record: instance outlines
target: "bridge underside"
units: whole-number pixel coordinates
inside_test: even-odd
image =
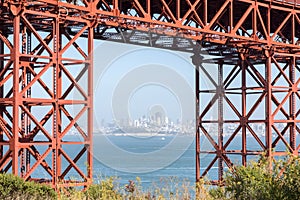
[[[299,132],[300,96],[299,92],[300,72],[299,60],[300,54],[300,11],[299,4],[280,1],[224,0],[145,0],[89,0],[77,1],[77,5],[63,1],[46,0],[30,1],[19,1],[5,0],[0,3],[0,144],[0,172],[11,172],[24,178],[48,182],[54,187],[78,185],[86,186],[92,182],[92,157],[93,67],[93,40],[100,39],[194,53],[193,62],[196,67],[195,75],[197,104],[196,105],[197,126],[196,137],[196,180],[207,175],[218,182],[222,180],[223,172],[226,168],[238,164],[246,165],[248,160],[265,152],[269,158],[285,155],[289,152],[298,156],[300,147]],[[79,140],[70,140],[68,136],[74,128],[79,134]],[[216,59],[201,61],[201,54],[220,56]],[[42,180],[34,175],[37,170],[44,170],[46,178]],[[78,174],[76,180],[67,180],[68,174],[72,172]],[[84,47],[77,44],[80,38],[86,38]],[[67,152],[66,145],[72,145],[76,151]],[[79,160],[86,160],[86,166],[79,166]],[[201,79],[205,80],[209,85],[201,86]],[[200,161],[204,159],[210,159],[207,164]],[[74,100],[73,92],[79,93]],[[78,56],[71,56],[75,51]]]

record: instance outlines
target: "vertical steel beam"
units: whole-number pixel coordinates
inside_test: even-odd
[[[14,175],[18,175],[19,165],[18,159],[19,147],[19,113],[19,107],[21,102],[19,90],[19,80],[20,58],[20,15],[15,15],[13,21],[14,30],[13,37],[13,49],[12,58],[14,63],[13,66],[13,123],[12,127],[13,131],[13,139],[10,143],[10,149],[12,152],[12,172]]]
[[[266,132],[265,136],[266,148],[266,156],[268,156],[268,159],[271,161],[272,157],[272,127],[273,123],[272,106],[272,62],[272,58],[270,54],[270,50],[266,48],[265,53],[266,57],[265,68],[266,69],[265,74],[265,89],[266,93],[265,104],[265,117],[266,121],[265,122]],[[270,163],[271,166],[271,162]]]
[[[115,16],[118,16],[120,13],[119,0],[113,0],[113,12]]]
[[[25,174],[25,165],[26,161],[25,154],[25,148],[21,148],[20,151],[21,155],[20,159],[21,177],[23,178]],[[21,113],[21,138],[25,138],[26,126],[26,119],[25,119],[27,116],[24,110],[22,110]],[[24,55],[25,53],[26,55],[26,47],[27,43],[26,38],[26,26],[24,26],[21,31],[22,39],[21,53]],[[24,65],[22,66],[21,67],[22,71],[21,80],[21,86],[22,90],[25,88],[26,84],[27,72],[26,74],[27,68],[28,67]],[[26,95],[24,94],[23,93],[22,98],[26,98]]]
[[[208,0],[204,0],[204,18],[203,22],[204,20],[204,25],[207,26],[208,24]]]
[[[89,53],[88,60],[89,58],[88,67],[88,106],[87,104],[88,110],[88,125],[88,134],[87,141],[88,139],[87,152],[87,160],[88,168],[87,170],[88,174],[88,178],[91,180],[86,180],[89,182],[87,183],[92,183],[93,173],[92,168],[93,170],[93,142],[92,144],[93,136],[93,66],[93,54],[94,46],[93,48],[94,40],[94,29],[93,27],[89,27],[88,32],[88,55]]]
[[[0,41],[0,56],[5,54],[4,50],[4,43],[1,39]],[[0,57],[1,60],[0,61],[0,73],[4,68],[4,57]],[[3,153],[4,149],[4,148],[2,144],[0,144],[0,161],[3,158],[4,152]],[[4,97],[4,86],[2,85],[0,85],[0,99]],[[0,143],[4,141],[4,132],[1,128],[0,133]],[[4,105],[0,105],[0,117],[3,117],[4,107]],[[0,80],[3,80],[4,77],[2,76],[0,76]],[[0,171],[1,173],[1,168]]]
[[[224,167],[223,158],[224,149],[223,144],[223,132],[224,124],[223,105],[224,90],[223,79],[223,61],[224,60],[220,59],[218,65],[218,86],[217,90],[218,100],[218,148],[219,148],[217,153],[218,155],[218,180],[221,181],[223,180]]]
[[[265,62],[265,86],[264,84],[266,94],[265,101],[265,128],[266,130],[265,135],[265,139],[266,147],[265,151],[270,160],[271,160],[272,148],[272,125],[273,121],[272,110],[272,87],[271,83],[272,81],[271,58],[269,50],[265,50],[266,61]],[[267,39],[267,47],[270,48],[272,40],[271,35],[271,4],[269,4],[267,12],[267,34],[268,32]],[[270,164],[271,166],[271,161]]]
[[[242,135],[242,163],[245,167],[246,166],[247,160],[247,152],[246,145],[247,147],[246,138],[246,130],[247,132],[246,123],[246,118],[247,114],[246,107],[247,103],[246,98],[247,100],[247,96],[246,89],[247,91],[246,82],[246,68],[245,55],[241,55],[243,56],[240,56],[240,66],[242,70],[241,72],[242,78],[242,84],[241,88],[242,92],[242,119],[240,119],[241,123]]]
[[[30,30],[27,29],[27,48],[26,53],[29,54],[31,53],[31,34],[32,34]],[[29,149],[26,149],[26,172],[27,174],[30,169],[30,153]],[[31,121],[27,114],[26,121],[26,135],[28,135],[30,133],[31,129]],[[29,70],[25,73],[27,73],[27,78],[26,76],[27,81],[27,85],[30,84],[31,80],[31,74]],[[31,88],[29,88],[26,93],[27,98],[31,98]],[[28,106],[28,109],[31,113],[31,106]],[[28,64],[33,66],[32,63],[30,63]],[[31,58],[29,58],[29,63],[31,60]]]
[[[297,57],[293,56],[290,58],[289,69],[289,78],[292,84],[291,86],[290,84],[290,91],[292,91],[292,93],[290,96],[289,100],[289,104],[290,120],[292,120],[292,122],[290,122],[290,145],[293,150],[293,154],[297,155],[298,153],[299,152],[295,152],[296,148],[296,121],[295,123],[296,117],[296,96],[295,92],[297,92],[297,85],[295,85],[295,72],[296,58]]]
[[[53,60],[53,89],[54,97],[53,95],[54,105],[53,103],[54,109],[53,119],[52,142],[53,146],[52,147],[52,162],[53,172],[54,174],[52,178],[52,182],[53,186],[57,188],[59,181],[60,183],[59,177],[61,173],[61,165],[60,150],[61,146],[60,142],[61,138],[60,139],[61,129],[61,113],[59,99],[60,101],[62,85],[61,76],[62,76],[60,67],[61,57],[60,53],[61,45],[61,39],[59,19],[57,17],[57,19],[53,21],[53,56],[52,54]]]
[[[151,0],[146,0],[146,7],[148,16],[152,17],[151,16]]]
[[[57,122],[57,115],[58,111],[57,104],[56,99],[57,101],[57,73],[58,69],[57,62],[57,38],[56,31],[57,33],[56,26],[57,23],[55,19],[52,23],[53,24],[53,28],[52,32],[53,36],[53,56],[52,54],[53,62],[53,97],[52,97],[55,102],[53,105],[54,109],[53,107],[54,113],[53,111],[52,128],[52,168],[53,172],[52,179],[52,186],[56,188],[56,184],[58,181],[56,157],[57,159],[57,142],[56,138],[58,137],[57,134],[58,125]]]
[[[195,68],[194,72],[195,78],[195,119],[196,117],[195,124],[195,145],[196,153],[195,157],[196,175],[196,182],[199,182],[201,177],[200,168],[200,72],[199,72],[202,60],[202,56],[200,55],[201,51],[201,47],[200,46],[197,42],[193,50],[194,55],[192,57],[191,55],[192,61],[192,62]]]
[[[200,68],[197,64],[195,67],[195,105],[196,103],[195,108],[196,109],[195,113],[196,121],[195,119],[196,131],[195,143],[196,153],[196,159],[195,157],[196,165],[196,181],[199,182],[200,180],[200,129],[199,125],[200,105],[200,75],[199,70]]]
[[[57,180],[56,185],[61,181],[60,178],[61,173],[62,169],[61,149],[62,149],[61,141],[62,141],[61,135],[62,131],[62,113],[61,106],[63,106],[60,102],[62,94],[62,71],[60,66],[62,62],[62,56],[60,52],[61,51],[62,41],[62,29],[60,21],[59,20],[61,19],[57,19],[56,18],[54,27],[55,31],[56,41],[56,49],[55,47],[54,52],[56,59],[55,63],[56,79],[56,86],[55,103],[56,125],[56,136],[55,141],[56,139],[56,156],[55,154],[56,160],[56,182]]]

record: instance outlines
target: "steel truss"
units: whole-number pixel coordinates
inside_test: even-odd
[[[197,134],[204,138],[210,143],[210,147],[201,147],[201,142],[198,146],[198,155],[204,154],[209,161],[203,164],[197,156],[197,163],[198,167],[197,176],[198,180],[202,177],[206,176],[213,167],[217,167],[217,176],[209,175],[215,177],[215,181],[211,182],[215,184],[220,183],[223,179],[224,169],[233,167],[234,164],[238,164],[247,165],[248,159],[258,159],[257,155],[265,154],[271,159],[289,154],[298,155],[300,147],[299,143],[296,139],[300,132],[299,124],[300,102],[299,85],[300,79],[299,56],[281,54],[268,49],[262,52],[260,58],[256,56],[252,57],[248,52],[248,49],[240,49],[240,59],[233,65],[225,64],[220,58],[217,68],[218,76],[214,77],[209,73],[208,69],[201,65],[199,67],[200,73],[204,74],[205,79],[210,82],[213,87],[206,89],[200,87],[198,97],[200,104],[204,104],[203,109],[198,106],[199,120],[197,130]],[[264,132],[258,132],[258,126]],[[229,126],[233,126],[232,130],[228,130]],[[201,101],[201,99],[210,99],[207,101]],[[260,54],[257,51],[255,55]],[[197,79],[199,84],[199,75]]]
[[[44,7],[49,13],[41,13],[31,9],[31,6],[40,6],[39,2],[28,3],[27,7],[21,2],[16,3],[10,2],[6,5],[7,14],[2,6],[2,12],[3,26],[0,32],[1,44],[1,115],[0,119],[1,139],[0,170],[4,172],[11,172],[27,180],[35,180],[49,183],[56,188],[64,186],[86,186],[91,183],[92,172],[92,69],[93,29],[90,20],[75,21],[81,28],[73,37],[66,31],[73,26],[74,22],[60,17],[55,8]],[[86,49],[81,48],[77,43],[77,39],[82,36],[83,31],[87,34]],[[80,134],[75,138],[67,137],[73,128]],[[80,167],[77,162],[84,159],[87,166]],[[68,152],[66,146],[73,146],[73,152]],[[85,118],[85,122],[78,123],[79,118]],[[43,179],[39,177],[41,173],[46,175]],[[86,81],[85,88],[80,81]],[[74,58],[75,50],[79,56]],[[36,171],[39,171],[39,176],[37,177]],[[74,95],[75,91],[80,95]]]
[[[10,171],[27,179],[34,179],[34,171],[41,167],[45,170],[53,187],[77,185],[88,186],[92,177],[92,158],[91,154],[92,140],[92,59],[93,39],[109,39],[114,41],[183,51],[194,52],[196,57],[202,52],[223,57],[211,61],[217,68],[217,77],[213,77],[202,63],[194,62],[199,69],[196,73],[197,116],[196,151],[196,168],[197,180],[207,174],[216,164],[219,170],[218,180],[222,180],[222,176],[225,165],[231,167],[234,163],[230,156],[236,153],[241,159],[241,163],[245,165],[248,157],[267,151],[269,158],[286,153],[276,147],[282,141],[288,150],[297,155],[300,147],[295,137],[299,131],[297,116],[299,115],[299,88],[300,12],[299,1],[229,0],[80,0],[76,5],[70,1],[42,0],[32,1],[5,0],[0,2],[0,93],[1,97],[0,120],[0,170],[4,172]],[[212,154],[213,160],[200,172],[200,155],[204,153]],[[263,123],[266,130],[263,140],[253,131],[252,124]],[[80,133],[81,141],[70,141],[66,139],[73,126]],[[206,76],[214,87],[206,89],[200,86],[199,74]],[[224,137],[226,124],[237,124],[236,128],[229,138]],[[200,141],[203,137],[208,139],[213,148],[209,151],[201,149]],[[216,103],[218,110],[216,120],[208,120],[206,116]],[[80,146],[79,151],[75,156],[65,151],[64,145]],[[241,149],[231,148],[231,143],[241,134]],[[79,180],[67,181],[67,175],[73,169],[79,176]],[[82,116],[86,116],[88,126],[82,128],[77,122]],[[86,159],[88,165],[85,171],[76,163],[81,159]],[[209,124],[217,126],[217,135],[206,129]],[[248,146],[250,137],[258,143],[258,149]],[[201,101],[201,95],[213,94],[209,102]],[[263,108],[265,115],[253,118],[255,112]],[[68,52],[71,48],[81,56],[75,58]],[[79,84],[83,77],[87,78],[87,88]],[[69,97],[74,92],[80,93],[81,98],[76,99]],[[41,88],[45,95],[35,94],[35,87]],[[78,45],[79,38],[86,38],[84,47]],[[226,114],[225,109],[232,111],[234,118],[229,118]],[[201,51],[195,51],[195,41],[201,45]],[[76,113],[72,112],[70,106],[80,110]],[[238,102],[231,100],[232,96],[237,96]],[[81,70],[73,70],[77,66],[81,66]],[[69,163],[66,167],[61,163]],[[52,79],[45,79],[46,75]]]

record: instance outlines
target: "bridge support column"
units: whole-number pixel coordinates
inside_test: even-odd
[[[74,18],[63,15],[58,11],[60,7],[53,5],[50,10],[54,13],[43,12],[38,13],[28,9],[21,3],[8,6],[13,15],[9,16],[12,22],[13,28],[11,32],[4,27],[0,27],[0,128],[0,171],[19,175],[26,180],[30,180],[48,183],[54,188],[77,186],[87,187],[92,181],[92,163],[93,100],[93,45],[95,20],[89,17],[85,18]],[[75,23],[77,28],[75,33],[71,31]],[[40,23],[35,23],[38,17]],[[85,38],[78,42],[80,37]]]
[[[274,119],[273,120],[272,103],[272,92],[273,88],[272,83],[272,58],[269,51],[266,53],[265,70],[266,68],[265,75],[265,90],[266,94],[265,101],[265,115],[266,119],[265,124],[266,129],[265,140],[265,152],[268,158],[271,166],[272,156],[273,158],[272,145],[272,130]]]
[[[15,15],[13,21],[14,19],[14,25],[13,44],[14,46],[12,55],[13,65],[13,73],[12,100],[13,104],[12,109],[12,134],[13,138],[10,142],[10,148],[12,152],[12,172],[14,175],[18,175],[20,170],[19,161],[19,149],[20,151],[19,136],[20,132],[19,125],[20,114],[19,109],[21,103],[20,90],[19,80],[20,76],[19,72],[20,70],[20,22],[20,15]]]
[[[196,175],[196,182],[199,182],[201,177],[200,176],[200,129],[199,125],[200,121],[199,122],[200,106],[200,73],[199,71],[203,61],[203,57],[200,55],[201,51],[201,47],[197,42],[196,44],[193,51],[194,55],[190,58],[192,58],[192,63],[194,64],[195,70],[194,69],[195,77],[195,109],[196,125],[195,130],[196,128],[195,139],[195,145],[196,153],[195,157]]]
[[[300,146],[296,146],[297,135],[300,131],[298,126],[299,108],[300,103],[299,86],[300,78],[295,74],[300,74],[299,62],[299,58],[294,55],[283,54],[279,52],[274,52],[273,48],[267,48],[262,51],[251,54],[249,49],[239,49],[239,60],[237,60],[235,65],[226,62],[226,59],[222,59],[214,64],[204,64],[200,68],[202,79],[206,80],[208,86],[202,84],[199,89],[200,93],[199,98],[201,101],[199,115],[200,141],[197,137],[200,149],[199,153],[201,165],[197,172],[202,177],[208,174],[208,179],[218,180],[214,183],[222,184],[223,170],[231,167],[235,164],[247,165],[247,161],[252,160],[258,160],[261,155],[266,155],[269,160],[271,168],[271,163],[274,158],[282,158],[290,153],[298,156]],[[215,72],[220,73],[217,77]],[[201,167],[205,170],[200,171]]]
[[[1,161],[4,155],[4,134],[5,134],[3,130],[1,128],[0,131],[0,159]],[[4,57],[0,57],[0,74],[3,70],[4,68]],[[1,39],[0,41],[0,55],[3,55],[4,53],[4,43]],[[3,97],[3,85],[0,85],[0,99],[4,98]],[[3,110],[4,112],[3,108],[4,106],[0,104],[0,117],[3,118]],[[0,78],[0,80],[3,80],[4,75],[1,75]]]

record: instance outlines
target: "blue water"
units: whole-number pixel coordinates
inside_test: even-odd
[[[139,163],[140,167],[137,169],[144,168],[148,172],[144,173],[137,170],[129,172],[125,172],[114,168],[119,167],[119,166],[113,166],[109,167],[102,163],[100,159],[94,158],[94,175],[100,174],[103,176],[114,176],[119,177],[120,184],[124,184],[128,182],[128,180],[135,180],[137,176],[141,178],[141,182],[144,187],[148,187],[153,184],[157,184],[165,181],[171,179],[178,179],[178,181],[188,181],[192,183],[195,181],[195,146],[192,138],[187,138],[193,142],[185,148],[182,155],[175,155],[174,159],[175,161],[164,167],[159,165],[164,158],[164,154],[153,159],[156,163],[153,168],[147,166],[147,162],[145,161],[145,165]],[[128,154],[133,153],[140,155],[142,159],[148,155],[150,153],[155,152],[159,155],[161,148],[168,148],[167,145],[171,143],[175,136],[166,136],[162,137],[160,136],[154,137],[140,138],[128,136],[108,136],[109,141],[114,145],[124,151]],[[127,162],[144,162],[139,159],[135,159]],[[116,165],[118,165],[118,156],[116,157],[112,157],[112,159],[115,159]],[[119,163],[125,167],[133,163]],[[94,138],[94,142],[98,139]],[[107,149],[108,153],[109,155],[109,149]],[[161,167],[163,169],[156,169]],[[125,169],[125,171],[131,171],[126,169]],[[182,139],[186,139],[183,136]],[[185,136],[188,137],[193,137],[191,136]]]
[[[181,183],[186,181],[193,185],[195,181],[195,142],[193,136],[160,136],[144,137],[118,136],[112,135],[106,136],[94,135],[94,143],[93,176],[96,181],[103,178],[112,176],[117,177],[117,182],[121,185],[127,184],[129,180],[134,180],[138,177],[140,177],[143,188],[150,188],[154,185],[160,185],[165,184],[165,181],[175,181]],[[64,145],[63,148],[70,158],[74,158],[83,147],[76,145]],[[201,173],[215,157],[213,154],[205,154],[201,156]],[[217,179],[218,171],[218,162],[215,162],[207,176],[208,179]],[[241,138],[237,135],[236,140],[231,143],[227,149],[234,150],[241,150]],[[258,144],[253,138],[249,137],[247,145],[247,149],[256,150],[261,150]],[[40,167],[34,172],[33,177],[39,177],[50,178],[43,168]],[[84,173],[87,165],[85,155],[77,163]],[[241,155],[228,155],[233,163],[237,164],[241,163]],[[201,148],[208,150],[213,150],[208,141],[201,141]],[[66,177],[68,179],[76,179],[78,174],[73,168]],[[65,140],[75,141],[78,136],[72,135],[65,137]],[[164,166],[160,164],[165,162],[167,158],[173,158],[173,161]],[[62,162],[62,169],[64,169],[69,165],[63,157]],[[110,146],[106,147],[101,144],[104,138],[108,141]],[[278,149],[285,151],[285,146],[279,143]],[[41,146],[37,148],[43,153],[47,147]],[[46,159],[50,166],[51,160],[51,152]],[[258,159],[258,156],[249,156],[247,160],[254,159]],[[129,159],[130,155],[138,155],[137,159]],[[105,159],[100,159],[99,154],[106,155]],[[176,137],[177,141],[176,146],[172,146]],[[166,150],[167,154],[161,154],[162,150]],[[121,151],[113,152],[115,147]],[[224,137],[224,144],[228,138]],[[186,141],[190,141],[189,145],[186,144]],[[262,137],[262,143],[265,143]],[[125,155],[129,155],[128,159]],[[151,161],[149,164],[149,158]]]

